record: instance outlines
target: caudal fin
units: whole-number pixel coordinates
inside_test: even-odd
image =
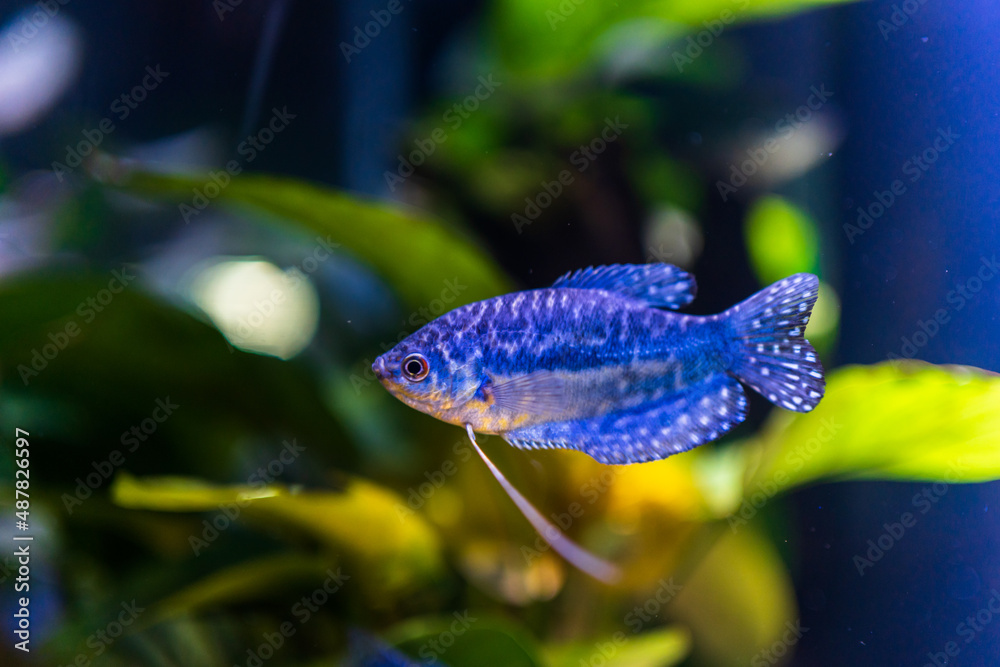
[[[818,277],[803,272],[777,282],[725,312],[732,329],[735,360],[730,370],[733,375],[775,404],[792,411],[807,412],[816,407],[825,391],[824,372],[813,347],[804,337],[805,328],[818,295]]]

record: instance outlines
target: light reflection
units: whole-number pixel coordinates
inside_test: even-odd
[[[704,239],[696,221],[690,214],[678,208],[665,207],[656,211],[648,222],[645,232],[646,262],[663,262],[690,269],[702,252]]]
[[[59,14],[50,16],[37,6],[16,16],[0,29],[0,42],[4,47],[0,52],[0,136],[16,133],[29,126],[54,105],[76,77],[81,59],[81,41],[74,25]]]
[[[774,187],[800,176],[831,156],[843,141],[845,134],[836,116],[831,113],[817,113],[807,122],[784,125],[769,132],[756,132],[744,134],[731,148],[728,154],[727,176],[724,181],[736,191],[745,185],[755,189],[764,189]]]
[[[284,271],[267,261],[257,259],[220,260],[201,270],[192,281],[190,293],[191,298],[208,316],[233,346],[247,351],[270,355],[283,359],[291,359],[307,346],[317,332],[319,313],[319,300],[315,289],[306,276],[296,270]]]

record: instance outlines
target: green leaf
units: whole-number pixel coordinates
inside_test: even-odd
[[[629,57],[640,46],[650,59],[654,54],[673,71],[672,52],[655,51],[656,44],[665,45],[670,38],[680,40],[685,34],[706,30],[705,22],[714,22],[715,32],[723,35],[730,26],[750,20],[794,13],[821,6],[840,4],[849,0],[627,0],[615,3],[589,2],[555,2],[539,4],[533,0],[496,0],[492,20],[498,52],[505,67],[520,76],[537,80],[568,77],[580,74],[602,56],[619,57],[624,54]],[[676,46],[676,51],[684,55],[685,41]]]
[[[182,589],[160,602],[156,607],[153,620],[149,621],[150,625],[172,617],[195,613],[224,605],[258,599],[266,595],[285,592],[292,586],[305,586],[323,581],[327,570],[337,568],[328,557],[303,556],[296,554],[282,554],[234,565],[214,572],[202,579]]]
[[[676,597],[667,608],[667,613],[690,629],[697,664],[725,665],[756,664],[753,659],[758,652],[778,641],[786,629],[786,623],[794,622],[797,616],[794,592],[788,573],[773,543],[749,527],[734,533],[726,525],[718,525],[716,537],[701,557],[696,558],[697,566]]]
[[[433,616],[412,619],[395,627],[386,636],[387,641],[398,646],[401,650],[426,662],[430,657],[451,667],[476,667],[485,664],[497,667],[540,667],[544,665],[534,641],[525,631],[509,622],[495,617],[486,616],[475,610],[468,609],[445,616]]]
[[[460,292],[454,306],[487,298],[509,291],[510,285],[492,259],[466,238],[426,215],[415,211],[403,211],[386,205],[368,202],[330,189],[284,177],[255,174],[243,174],[231,177],[229,184],[219,188],[218,201],[272,216],[309,234],[327,238],[365,261],[388,280],[409,307],[425,307],[447,291]],[[161,174],[128,166],[105,155],[98,176],[109,184],[136,194],[174,198],[196,211],[191,203],[196,190],[200,192],[213,180],[207,175]],[[458,283],[458,290],[447,287]]]
[[[578,642],[567,645],[547,647],[545,653],[547,667],[577,667],[582,664],[587,665],[600,664],[606,667],[669,667],[682,661],[690,652],[690,635],[684,628],[663,628],[637,635],[620,631],[609,637],[604,637],[595,641]]]
[[[815,272],[818,266],[818,242],[815,224],[805,213],[786,199],[776,196],[767,196],[756,201],[748,213],[746,224],[747,244],[751,262],[762,283],[769,284],[793,274],[803,272]]]
[[[80,463],[105,459],[123,431],[149,417],[157,399],[168,399],[179,406],[162,425],[157,437],[168,437],[175,464],[197,475],[226,474],[238,453],[234,449],[247,432],[279,442],[289,432],[305,444],[345,441],[345,447],[332,448],[322,456],[348,468],[355,454],[340,423],[323,402],[316,371],[303,364],[289,363],[268,357],[233,352],[217,330],[163,300],[144,292],[137,277],[124,291],[96,304],[95,298],[111,295],[107,289],[112,273],[65,271],[17,276],[0,284],[0,311],[19,314],[0,330],[0,371],[9,381],[3,401],[8,413],[14,398],[26,409],[44,413],[44,419],[53,425],[48,434],[59,435],[63,456],[84,458]],[[131,467],[142,465],[141,459],[155,447],[144,434],[138,449],[122,447]],[[135,269],[118,266],[113,270],[134,273]]]
[[[300,491],[277,485],[217,486],[196,480],[166,477],[138,479],[124,473],[116,477],[111,490],[113,501],[123,507],[159,511],[211,511],[243,517],[279,529],[293,528],[309,533],[336,553],[343,553],[352,574],[360,573],[372,591],[401,591],[441,575],[443,568],[442,544],[436,532],[421,516],[408,510],[405,499],[390,491],[360,478],[347,480],[342,492],[316,491]]]
[[[776,410],[756,447],[748,457],[752,464],[745,492],[769,494],[822,479],[882,479],[963,482],[981,482],[1000,478],[1000,376],[973,367],[939,366],[917,362],[885,364],[846,367],[829,374],[826,395],[812,413],[799,414]]]

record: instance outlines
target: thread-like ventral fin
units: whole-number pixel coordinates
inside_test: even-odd
[[[466,424],[467,433],[474,448],[497,480],[518,508],[535,529],[552,547],[559,554],[571,564],[592,577],[607,584],[613,584],[621,578],[621,573],[619,568],[584,549],[568,538],[554,525],[549,521],[513,486],[479,447],[471,424]]]

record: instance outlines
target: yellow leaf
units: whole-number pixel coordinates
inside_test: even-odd
[[[795,625],[797,615],[792,586],[784,566],[773,545],[748,527],[733,534],[728,528],[719,526],[720,535],[697,565],[693,573],[686,581],[681,580],[682,589],[667,608],[668,612],[691,629],[699,664],[749,664],[758,652],[773,645],[787,630],[787,624]]]
[[[216,511],[225,516],[245,517],[252,522],[261,522],[277,528],[294,528],[310,533],[336,553],[343,553],[353,574],[361,573],[366,584],[385,591],[400,591],[412,587],[416,582],[439,576],[443,569],[441,543],[436,531],[418,515],[403,515],[408,511],[404,499],[393,492],[359,478],[349,479],[341,492],[292,490],[281,486],[213,486],[200,481],[181,478],[151,478],[140,480],[121,473],[112,485],[112,499],[119,505],[130,508],[164,511]]]
[[[1000,478],[1000,376],[971,367],[941,366],[915,362],[897,364],[890,363],[842,368],[829,375],[826,394],[814,412],[803,414],[776,411],[754,451],[757,462],[748,476],[746,494],[763,493],[768,496],[787,488],[817,480],[857,478],[967,482],[980,482]]]
[[[682,661],[690,651],[690,636],[685,629],[676,627],[659,629],[637,635],[620,631],[608,637],[566,645],[546,647],[544,653],[546,667],[576,667],[581,664],[588,665],[600,664],[606,667],[669,667]]]

